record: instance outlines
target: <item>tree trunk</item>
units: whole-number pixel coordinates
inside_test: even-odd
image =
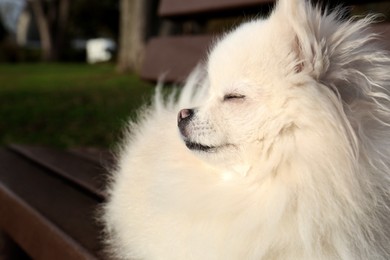
[[[30,3],[35,16],[36,21],[40,37],[42,52],[42,60],[45,61],[51,61],[52,59],[52,52],[53,50],[51,36],[48,22],[47,18],[44,13],[43,6],[43,4],[41,0],[31,0]]]
[[[65,41],[66,29],[68,22],[70,4],[71,0],[60,0],[59,3],[58,10],[58,14],[57,29],[55,41],[55,49],[53,55],[54,53],[55,58],[61,58],[62,54],[62,49],[63,51]]]
[[[119,46],[118,65],[117,67],[120,72],[127,72],[131,71],[135,72],[139,72],[143,58],[147,32],[146,27],[148,16],[148,2],[151,0],[120,0],[120,33]]]

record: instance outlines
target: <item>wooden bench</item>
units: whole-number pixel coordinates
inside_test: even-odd
[[[99,237],[101,228],[95,219],[95,211],[100,203],[104,200],[105,195],[103,191],[106,169],[113,163],[110,157],[106,152],[95,150],[71,150],[65,151],[33,146],[20,146],[15,145],[0,149],[0,226],[5,235],[3,243],[8,244],[7,252],[2,253],[9,255],[0,259],[19,259],[25,250],[33,259],[90,259],[103,258],[102,247]]]
[[[211,18],[224,18],[254,15],[263,10],[269,11],[275,0],[205,0],[193,1],[171,0],[161,0],[158,11],[158,15],[164,22],[176,23],[176,35],[161,36],[150,39],[147,45],[143,65],[141,72],[141,77],[146,80],[154,81],[164,74],[164,80],[168,82],[179,82],[184,80],[191,71],[205,56],[215,36],[214,34],[209,33],[203,28],[194,29],[186,34],[183,33],[185,25],[189,23],[197,25],[205,25]]]
[[[252,15],[256,15],[260,12],[265,14],[273,8],[274,0],[199,0],[195,1],[171,0],[161,0],[158,11],[158,15],[165,21],[169,21],[176,24],[179,29],[176,29],[176,35],[160,36],[152,38],[148,43],[146,49],[146,53],[141,73],[141,77],[146,80],[154,81],[164,73],[164,80],[170,82],[179,82],[184,80],[192,69],[202,60],[206,57],[207,52],[216,36],[207,32],[204,27],[210,19],[217,18],[244,17],[248,18]],[[330,8],[338,6],[342,3],[347,4],[360,4],[376,2],[387,2],[390,0],[378,0],[374,1],[362,0],[315,0],[312,2],[324,2]],[[386,48],[390,50],[390,28],[387,24],[379,24],[373,28],[373,30],[384,35],[384,38],[389,40],[384,42]],[[189,22],[200,25],[200,26],[185,35],[183,27]],[[233,24],[240,20],[233,18]]]
[[[6,148],[0,148],[0,228],[2,232],[0,244],[0,259],[105,259],[100,236],[102,228],[95,218],[99,205],[105,200],[104,185],[106,173],[113,163],[111,156],[105,151],[87,149],[67,150],[58,150],[45,147],[12,145]],[[189,21],[202,27],[212,16],[222,18],[247,14],[253,14],[259,11],[269,11],[273,0],[200,0],[194,1],[172,0],[160,0],[158,15],[166,22],[175,24],[180,33],[173,35],[155,37],[149,41],[141,75],[145,80],[156,81],[162,73],[167,73],[165,79],[172,82],[182,81],[196,64],[204,57],[214,36],[205,33],[202,28],[191,31],[192,34],[184,34],[184,26]],[[384,24],[376,28],[383,31]]]

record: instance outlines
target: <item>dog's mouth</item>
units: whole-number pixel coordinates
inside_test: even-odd
[[[199,143],[193,142],[187,140],[185,143],[188,149],[193,150],[191,151],[209,152],[215,152],[221,149],[227,147],[232,146],[234,145],[229,144],[225,144],[217,146],[212,146],[204,145]]]
[[[191,150],[206,152],[210,152],[214,151],[219,147],[213,146],[209,146],[198,143],[193,142],[189,141],[185,141],[186,146]]]

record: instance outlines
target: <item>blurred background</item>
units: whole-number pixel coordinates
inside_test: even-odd
[[[140,79],[139,73],[144,57],[143,53],[147,42],[152,36],[185,32],[196,33],[221,33],[242,20],[257,15],[257,9],[240,16],[218,18],[199,23],[192,19],[182,22],[179,29],[173,21],[165,21],[157,18],[159,0],[0,0],[0,147],[11,143],[28,144],[36,144],[57,147],[91,146],[109,148],[121,137],[121,130],[129,117],[133,117],[135,109],[153,92],[153,83]],[[389,15],[390,4],[385,2],[363,4],[350,10],[353,15],[365,14],[369,12],[381,12],[385,21]],[[269,7],[262,12],[269,11]]]
[[[120,137],[121,128],[131,114],[152,91],[152,84],[140,80],[137,73],[139,57],[131,57],[119,64],[118,60],[121,6],[127,8],[125,16],[132,16],[135,9],[124,5],[134,1],[101,0],[0,0],[0,145],[14,143],[37,144],[57,147],[86,146],[108,147]],[[156,1],[148,1],[149,5]],[[141,48],[126,45],[131,48]],[[146,38],[141,38],[144,43]]]

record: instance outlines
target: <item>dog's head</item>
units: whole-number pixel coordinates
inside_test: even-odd
[[[371,36],[365,32],[368,19],[355,22],[340,22],[336,13],[324,14],[318,9],[302,0],[280,0],[270,17],[245,23],[223,37],[211,50],[207,64],[208,82],[210,87],[207,99],[201,107],[182,109],[178,116],[178,125],[182,136],[188,148],[205,158],[214,162],[222,162],[225,166],[227,161],[234,165],[252,165],[252,161],[270,154],[278,141],[280,149],[293,150],[297,140],[297,132],[301,132],[301,138],[307,133],[306,143],[310,143],[310,137],[323,128],[329,127],[328,131],[337,133],[349,142],[353,139],[350,122],[346,118],[345,106],[351,105],[358,99],[364,99],[367,95],[366,90],[377,72],[367,69],[379,54],[375,52],[370,44]],[[330,139],[324,138],[324,144]],[[310,145],[322,145],[317,142]]]

